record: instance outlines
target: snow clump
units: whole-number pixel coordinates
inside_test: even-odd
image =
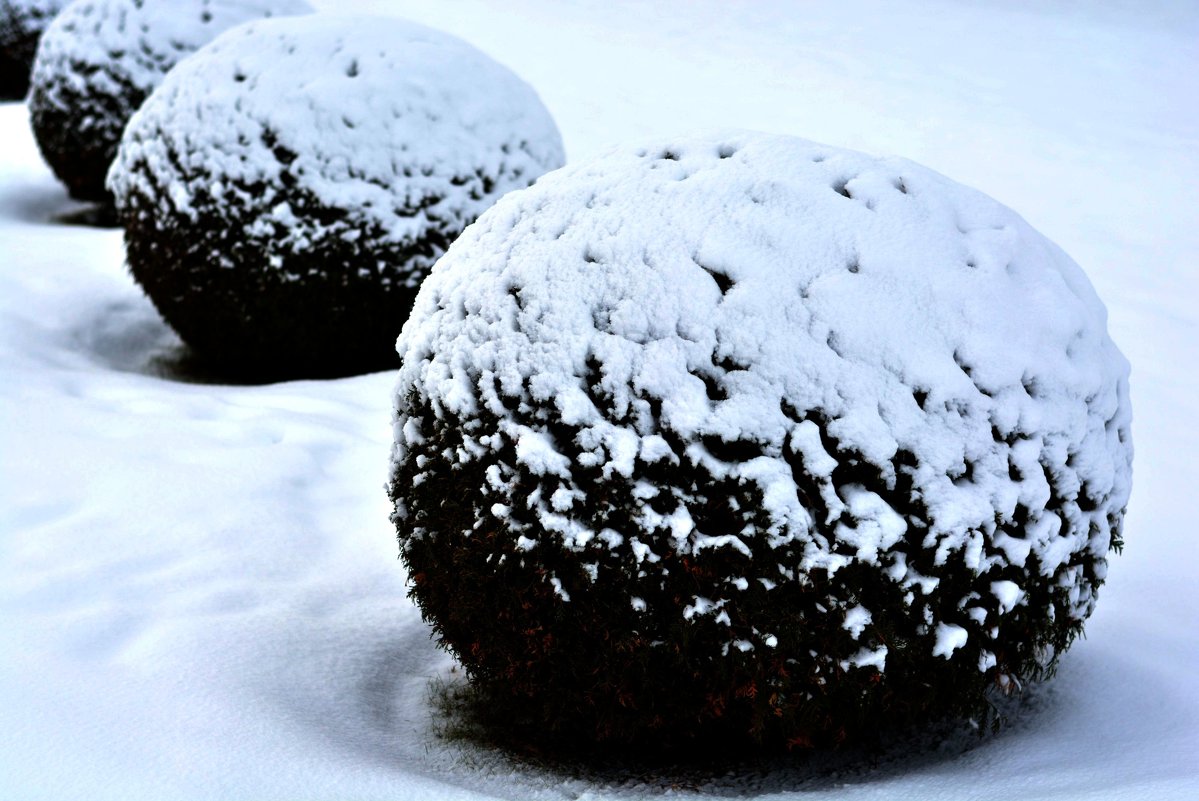
[[[426,279],[401,336],[390,497],[415,600],[481,689],[554,731],[613,741],[698,737],[709,731],[794,744],[836,743],[889,726],[951,716],[985,717],[990,693],[1047,674],[1092,611],[1129,498],[1132,449],[1126,362],[1106,332],[1106,312],[1084,274],[1066,254],[999,202],[907,160],[869,156],[784,136],[736,133],[665,141],[572,165],[505,199],[470,227]]]
[[[28,92],[30,74],[38,42],[44,30],[65,4],[67,0],[0,0],[0,100],[22,100]]]
[[[309,13],[312,9],[305,0],[73,0],[45,30],[34,62],[29,102],[33,130],[43,157],[75,199],[107,202],[104,180],[125,126],[132,115],[175,64],[230,27],[252,19],[281,15]]]
[[[126,235],[129,268],[165,318],[199,355],[229,368],[286,377],[347,374],[396,366],[395,340],[422,278],[460,232],[504,193],[528,185],[564,160],[560,134],[535,92],[511,72],[458,38],[394,18],[314,15],[253,22],[231,30],[179,65],[130,122],[108,180]]]

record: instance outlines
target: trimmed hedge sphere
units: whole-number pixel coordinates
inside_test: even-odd
[[[1091,614],[1111,549],[1118,547],[1132,469],[1127,364],[1105,331],[1105,311],[1078,265],[1015,214],[989,198],[908,161],[873,157],[786,137],[739,133],[619,151],[562,169],[497,204],[459,239],[425,281],[402,335],[390,496],[413,596],[441,639],[488,698],[564,737],[574,731],[609,743],[682,742],[710,735],[789,745],[835,744],[888,727],[963,716],[985,720],[993,695],[1047,674]]]
[[[33,132],[44,159],[76,200],[109,201],[104,181],[127,121],[175,64],[226,29],[249,20],[281,14],[307,13],[312,10],[305,0],[74,0],[57,16],[44,33],[34,63],[29,102]]]
[[[226,34],[175,69],[130,123],[109,179],[126,236],[129,268],[166,319],[198,355],[226,368],[264,378],[351,374],[398,365],[395,341],[422,278],[458,234],[503,193],[526,186],[564,160],[558,129],[533,90],[508,70],[457,38],[393,18],[311,16],[250,23]]]
[[[30,74],[37,45],[43,31],[54,17],[65,4],[65,0],[0,0],[0,100],[23,100],[28,91]]]

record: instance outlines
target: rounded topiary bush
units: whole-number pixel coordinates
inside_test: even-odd
[[[526,186],[564,160],[561,141],[552,119],[531,88],[505,68],[456,38],[394,18],[311,16],[251,23],[228,33],[176,68],[130,123],[109,180],[124,227],[130,269],[164,317],[202,358],[263,377],[348,374],[397,365],[395,341],[421,279],[459,233],[503,193]]]
[[[906,160],[875,158],[787,137],[737,133],[620,151],[557,171],[497,204],[459,239],[425,281],[402,335],[390,497],[414,599],[488,700],[557,732],[613,742],[678,742],[714,733],[790,745],[837,743],[888,726],[987,714],[993,695],[1044,675],[1083,627],[1120,536],[1132,465],[1126,363],[1105,332],[1105,310],[1078,265],[1015,214],[989,198]]]
[[[250,19],[312,11],[306,0],[73,0],[46,29],[37,50],[28,101],[35,138],[45,160],[74,198],[91,201],[108,201],[104,180],[128,120],[174,65],[225,30]]]
[[[0,100],[19,100],[24,98],[28,91],[30,74],[38,41],[43,31],[54,17],[65,4],[66,0],[0,0]]]

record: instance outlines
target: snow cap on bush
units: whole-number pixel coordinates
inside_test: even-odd
[[[30,74],[38,42],[42,33],[62,7],[66,4],[66,0],[0,0],[0,100],[19,100],[24,98],[28,90]]]
[[[57,16],[44,33],[34,63],[29,102],[33,129],[43,157],[74,198],[85,200],[106,200],[105,178],[125,126],[131,116],[174,65],[225,30],[246,21],[270,16],[308,13],[313,9],[305,0],[74,0]]]
[[[1047,673],[1093,609],[1129,496],[1131,453],[1127,363],[1107,335],[1104,308],[1079,266],[1018,216],[991,199],[907,160],[878,158],[783,136],[733,132],[621,150],[567,167],[506,198],[469,228],[426,279],[401,337],[390,497],[414,599],[479,686],[553,728],[583,727],[598,740],[697,736],[711,729],[795,743],[836,742],[887,724],[986,714],[989,694]]]
[[[558,128],[532,89],[511,72],[458,38],[395,18],[311,15],[253,22],[231,30],[179,65],[130,122],[108,180],[126,233],[130,268],[165,318],[198,353],[230,366],[285,376],[343,374],[395,365],[394,343],[421,279],[452,240],[503,193],[528,185],[564,160]]]

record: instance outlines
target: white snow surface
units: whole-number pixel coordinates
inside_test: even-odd
[[[1199,596],[1190,497],[1199,481],[1199,357],[1199,231],[1192,220],[1199,201],[1198,13],[1193,3],[1167,0],[892,2],[635,3],[628,0],[505,3],[323,0],[322,7],[401,13],[464,38],[530,80],[558,121],[572,161],[624,142],[731,124],[910,157],[1010,205],[1084,266],[1110,311],[1109,328],[1131,363],[1138,478],[1125,528],[1126,552],[1114,561],[1094,615],[1057,672],[999,736],[902,747],[879,758],[796,759],[705,778],[663,771],[592,778],[517,766],[487,751],[437,738],[428,682],[454,678],[406,595],[384,494],[394,374],[257,387],[202,386],[173,379],[169,367],[179,344],[123,270],[120,234],[52,222],[77,209],[39,160],[20,104],[0,109],[0,799],[566,799],[570,798],[975,799],[1191,799],[1199,794]]]
[[[55,78],[79,82],[96,79],[90,71],[102,67],[112,73],[102,87],[117,95],[128,90],[114,81],[114,76],[145,94],[151,92],[175,64],[227,29],[246,21],[268,16],[309,13],[314,9],[306,0],[75,0],[63,8],[42,34],[34,64],[32,83],[49,87],[54,92]]]
[[[770,520],[758,543],[737,541],[742,550],[802,543],[802,571],[837,570],[849,561],[823,532],[848,508],[856,525],[838,525],[836,539],[855,547],[854,562],[895,568],[890,549],[907,524],[881,497],[858,486],[822,486],[829,519],[812,520],[783,453],[791,437],[814,451],[809,422],[792,419],[814,410],[830,420],[827,433],[895,480],[892,460],[901,449],[915,460],[914,490],[928,510],[926,547],[936,547],[937,563],[981,575],[998,565],[1021,567],[1034,555],[1043,577],[1081,583],[1082,571],[1056,575],[1085,552],[1103,560],[1129,497],[1132,449],[1126,361],[1106,333],[1106,311],[1079,266],[1009,209],[908,160],[874,157],[782,135],[720,132],[621,148],[550,173],[529,189],[509,194],[458,239],[425,280],[397,344],[403,362],[397,387],[396,460],[407,459],[410,414],[434,412],[469,419],[486,406],[530,472],[559,478],[563,492],[577,491],[569,458],[555,450],[549,431],[533,430],[505,407],[505,396],[557,410],[591,465],[629,477],[636,456],[669,429],[710,474],[757,485]],[[561,513],[543,498],[534,510],[546,530],[560,529],[574,549],[599,534],[582,525],[560,526]],[[752,444],[754,456],[727,463],[704,448],[705,438]],[[596,364],[611,415],[588,399],[589,361]],[[1086,619],[1095,601],[1087,585],[1071,597],[1073,619]],[[689,518],[676,549],[685,553],[708,544]],[[1018,540],[995,528],[1016,518],[1025,509],[1030,536]],[[637,517],[653,532],[660,517],[647,503]],[[724,398],[711,400],[703,377],[719,382]],[[906,587],[919,580],[900,566],[895,580]],[[463,460],[488,452],[468,443]],[[422,396],[422,409],[409,410],[412,393]],[[815,455],[818,473],[829,455]]]
[[[376,224],[386,238],[399,243],[421,242],[431,230],[457,233],[505,192],[528,185],[539,175],[564,163],[561,136],[534,90],[507,69],[462,40],[423,26],[390,17],[306,15],[250,22],[230,30],[178,65],[131,119],[108,179],[119,208],[130,193],[166,198],[173,213],[195,217],[197,194],[204,203],[254,208],[262,203],[260,185],[275,186],[284,171],[295,181],[294,192],[309,194],[325,208],[349,210],[361,224]],[[254,216],[246,235],[284,252],[302,249],[321,234],[321,221],[283,202]]]

